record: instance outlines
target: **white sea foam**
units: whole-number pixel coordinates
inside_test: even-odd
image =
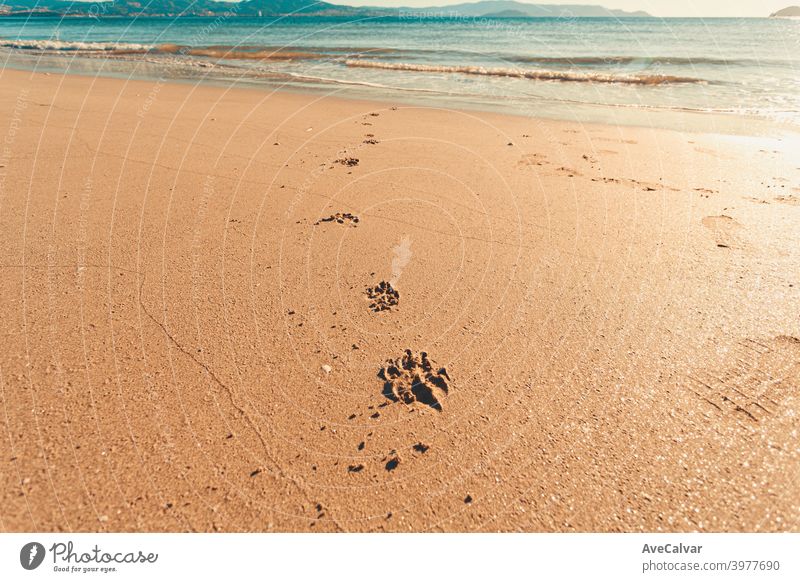
[[[413,63],[395,63],[354,59],[344,61],[347,66],[352,67],[433,73],[452,73],[472,75],[523,78],[535,80],[573,82],[614,83],[623,84],[646,85],[674,84],[679,83],[705,83],[702,79],[669,75],[631,75],[591,72],[563,71],[540,69],[522,69],[503,67],[432,65]]]
[[[106,42],[71,41],[51,40],[18,40],[0,39],[0,47],[27,50],[58,51],[102,52],[111,51],[147,51],[153,49],[152,45],[129,43]]]

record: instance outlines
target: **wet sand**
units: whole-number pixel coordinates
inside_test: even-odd
[[[0,73],[0,427],[0,529],[19,531],[800,531],[800,454],[797,416],[800,408],[800,155],[797,138],[748,138],[594,125],[217,87],[36,74],[6,70]]]

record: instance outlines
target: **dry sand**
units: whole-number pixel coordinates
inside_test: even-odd
[[[214,87],[4,71],[0,75],[0,468],[0,529],[46,531],[510,531],[800,531],[798,416],[800,409],[800,149],[795,139],[754,139],[589,125]]]

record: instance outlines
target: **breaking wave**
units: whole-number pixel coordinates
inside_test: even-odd
[[[0,47],[27,50],[59,51],[112,52],[126,51],[145,52],[152,49],[152,45],[130,43],[75,41],[47,40],[12,40],[0,39]]]
[[[218,46],[196,47],[174,44],[162,44],[156,45],[132,43],[47,40],[10,40],[0,39],[0,47],[21,50],[57,52],[75,52],[88,55],[96,54],[109,55],[162,54],[234,60],[291,60],[321,58],[326,55],[316,52],[287,49],[282,47],[255,47],[226,45]]]
[[[522,78],[547,81],[578,82],[642,85],[683,84],[703,84],[707,82],[698,78],[669,75],[642,74],[638,75],[629,75],[606,73],[528,69],[520,69],[501,67],[463,66],[415,64],[411,63],[396,63],[351,59],[344,61],[348,67],[371,68],[386,70],[391,70],[433,73],[450,73],[485,76]]]
[[[764,64],[773,62],[762,59],[732,59],[705,57],[701,56],[691,57],[665,56],[582,56],[564,57],[542,56],[508,55],[497,54],[498,58],[514,62],[547,65],[582,65],[586,66],[621,65],[668,66],[718,65],[720,66]],[[780,65],[783,61],[777,61]]]

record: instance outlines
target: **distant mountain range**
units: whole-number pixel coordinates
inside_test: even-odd
[[[423,8],[404,8],[398,9],[415,14],[450,15],[461,17],[624,17],[646,17],[651,15],[643,11],[630,12],[621,10],[608,9],[604,7],[595,5],[578,5],[531,4],[509,0],[484,0],[478,2]]]
[[[800,17],[800,6],[791,6],[786,8],[785,8],[774,13],[769,16],[771,17]]]
[[[481,17],[504,18],[553,17],[627,17],[650,16],[644,11],[629,12],[609,9],[594,5],[569,5],[531,4],[509,0],[488,0],[454,5],[417,8],[356,7],[309,0],[244,0],[240,2],[229,2],[210,0],[115,0],[91,2],[85,1],[45,0],[0,0],[0,15],[21,14],[92,16],[174,16],[178,15],[199,16],[229,15],[270,17],[290,14],[299,16],[320,15],[338,16],[361,15],[412,15],[422,17]]]

